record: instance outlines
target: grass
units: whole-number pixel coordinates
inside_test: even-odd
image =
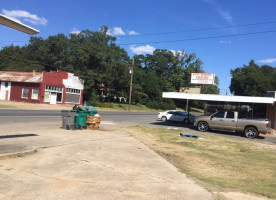
[[[200,183],[206,188],[211,191],[239,191],[245,193],[250,193],[276,199],[276,149],[275,145],[257,140],[251,140],[243,138],[236,138],[205,134],[192,131],[184,131],[188,133],[199,135],[201,139],[183,137],[179,136],[180,130],[171,130],[160,128],[137,126],[126,128],[126,131],[148,146],[170,162],[179,169],[179,171],[186,174],[193,179]]]
[[[0,109],[16,109],[18,107],[14,106],[4,105],[0,105]]]
[[[147,106],[141,104],[137,104],[135,105],[131,105],[130,108],[131,111],[146,112],[157,112],[162,110],[160,110],[152,109],[147,107]],[[96,107],[96,109],[100,111],[101,110],[110,110],[121,111],[123,110],[128,111],[128,104],[113,103],[113,108],[106,108]]]
[[[156,109],[153,109],[149,108],[145,105],[139,104],[135,104],[137,105],[131,105],[130,108],[131,111],[142,112],[161,112],[165,110]],[[110,110],[121,111],[123,110],[128,111],[128,104],[114,103],[113,104],[113,108],[106,108],[96,107],[97,110]],[[190,108],[190,111],[193,112],[201,112],[202,114],[203,110],[202,109],[192,108]],[[176,110],[183,110],[180,108],[176,108]]]

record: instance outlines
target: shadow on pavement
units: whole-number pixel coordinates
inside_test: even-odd
[[[0,136],[0,139],[15,138],[21,137],[25,137],[38,136],[37,134],[19,134],[17,135],[10,135]]]
[[[155,125],[171,127],[180,128],[187,128],[196,131],[198,131],[196,127],[192,124],[187,124],[172,122],[167,122],[157,121],[149,124]],[[212,130],[205,133],[216,134],[231,136],[236,137],[246,138],[243,133],[223,131],[216,130]],[[261,136],[260,135],[253,139],[264,139],[267,137]]]

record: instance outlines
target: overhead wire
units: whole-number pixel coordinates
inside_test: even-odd
[[[195,38],[181,39],[175,40],[157,41],[151,41],[143,42],[133,43],[117,44],[120,45],[130,45],[145,44],[149,44],[166,43],[179,42],[188,41],[199,40],[214,39],[218,38],[233,37],[239,36],[252,35],[263,34],[268,33],[272,33],[276,32],[276,30],[269,30],[267,31],[253,32],[237,34],[231,34],[227,35],[215,36],[201,37]]]
[[[205,31],[210,30],[214,30],[230,28],[244,27],[249,26],[261,25],[270,24],[276,23],[276,21],[268,21],[266,22],[251,23],[247,24],[233,25],[228,26],[216,27],[203,28],[195,29],[186,30],[178,31],[164,32],[156,33],[136,34],[138,35],[123,35],[119,37],[137,37],[146,36],[163,35],[174,34],[178,33],[193,32]]]

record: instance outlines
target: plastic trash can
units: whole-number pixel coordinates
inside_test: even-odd
[[[75,117],[77,113],[77,111],[73,110],[63,110],[61,111],[62,115],[62,128],[65,129],[70,130],[68,129],[74,128],[75,124]]]
[[[89,115],[87,116],[95,116],[98,112],[95,107],[91,106],[86,106],[85,108],[88,112],[89,110]]]
[[[86,128],[86,123],[87,115],[88,117],[90,111],[86,110],[85,108],[79,107],[78,106],[78,110],[75,118],[75,127],[78,129]]]

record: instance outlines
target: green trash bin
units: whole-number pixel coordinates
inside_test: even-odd
[[[79,107],[76,115],[75,121],[75,125],[77,129],[81,129],[86,128],[86,121],[88,114],[89,116],[89,111],[81,107]]]
[[[86,106],[85,108],[88,112],[89,110],[89,115],[87,116],[95,116],[98,112],[95,107],[91,106]]]

